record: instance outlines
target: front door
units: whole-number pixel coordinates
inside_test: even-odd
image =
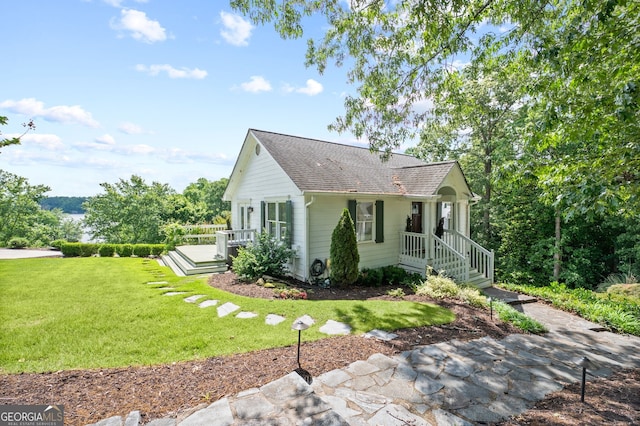
[[[422,222],[422,217],[423,203],[419,202],[412,202],[412,206],[411,211],[412,211],[411,220],[411,231],[415,233],[423,233]]]

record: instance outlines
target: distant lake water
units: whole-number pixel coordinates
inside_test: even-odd
[[[90,242],[92,241],[90,235],[85,227],[83,227],[83,234],[81,238],[81,242]],[[85,216],[84,214],[68,214],[66,215],[74,220],[74,221],[79,222],[83,220]]]

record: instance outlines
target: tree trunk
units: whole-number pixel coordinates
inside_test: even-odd
[[[557,214],[555,220],[555,240],[554,261],[553,280],[558,282],[561,268],[561,219],[559,214]]]

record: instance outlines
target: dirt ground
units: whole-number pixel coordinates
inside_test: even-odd
[[[130,411],[140,410],[144,424],[156,418],[184,416],[192,409],[250,388],[262,386],[295,370],[297,352],[294,346],[223,357],[153,366],[116,368],[92,370],[74,370],[37,374],[0,375],[0,404],[63,404],[65,408],[65,425],[86,425],[115,415],[126,416]],[[443,326],[424,327],[397,331],[398,338],[390,342],[382,342],[357,336],[340,336],[302,344],[301,350],[304,355],[303,367],[315,376],[366,358],[375,353],[392,355],[417,345],[423,345],[454,339],[467,340],[489,335],[498,339],[519,330],[495,319],[491,320],[487,311],[470,307],[453,301],[436,302],[454,311],[457,317],[454,322]],[[587,397],[585,403],[580,403],[580,384],[575,385],[550,396],[522,415],[501,424],[506,426],[533,425],[640,424],[640,370],[620,371],[610,378],[591,381],[587,384]],[[385,293],[398,286],[374,288],[357,288],[349,290],[315,288],[308,294],[308,299],[393,299]],[[223,290],[253,297],[273,298],[273,290],[240,282],[233,273],[211,275],[210,285]],[[433,301],[409,294],[404,300]]]

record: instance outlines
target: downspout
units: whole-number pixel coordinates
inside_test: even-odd
[[[309,273],[309,261],[310,239],[310,212],[309,208],[315,201],[315,196],[311,196],[311,199],[305,204],[306,214],[305,226],[306,230],[305,247],[305,256],[303,260],[304,262],[304,280],[305,282],[309,280],[308,271]]]

